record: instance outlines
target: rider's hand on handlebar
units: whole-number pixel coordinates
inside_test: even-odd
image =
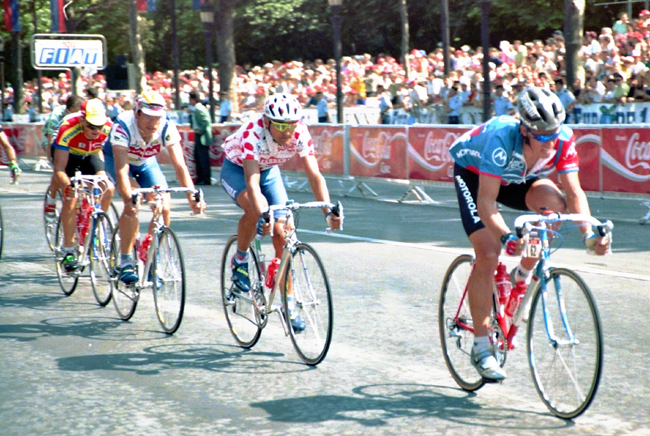
[[[339,201],[330,211],[328,211],[325,217],[328,227],[332,230],[340,230],[342,229],[344,217],[343,212],[343,207]]]
[[[270,234],[271,232],[271,228],[270,217],[268,212],[263,212],[262,217],[258,220],[256,228],[257,234],[260,236],[265,236]]]
[[[523,238],[518,238],[515,234],[507,233],[502,235],[501,239],[501,243],[504,248],[507,255],[512,256],[517,256],[521,255],[524,246],[524,242]]]
[[[202,214],[205,210],[207,206],[205,202],[204,201],[198,202],[193,199],[189,201],[189,205],[192,211],[192,214],[195,215]]]
[[[593,253],[597,255],[603,255],[607,254],[610,250],[611,240],[611,233],[609,233],[604,236],[597,235],[592,232],[588,232],[583,235],[585,245],[589,253]]]

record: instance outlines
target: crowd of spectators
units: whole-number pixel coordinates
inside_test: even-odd
[[[578,77],[574,83],[565,84],[565,42],[562,32],[557,30],[545,40],[501,42],[498,47],[489,48],[489,58],[492,106],[496,114],[512,114],[518,92],[528,85],[542,86],[557,93],[569,111],[577,104],[650,101],[650,11],[644,9],[637,18],[630,20],[626,13],[621,13],[612,27],[585,31],[583,45],[579,53]],[[386,54],[346,56],[341,59],[343,106],[364,106],[380,107],[382,122],[388,122],[387,112],[400,108],[411,114],[413,122],[417,122],[419,110],[436,106],[450,123],[456,123],[463,106],[482,107],[483,61],[483,48],[464,46],[450,48],[450,73],[445,78],[443,48],[439,47],[429,53],[414,48],[407,57],[408,72],[396,58]],[[323,107],[335,107],[336,91],[335,60],[318,60],[311,61],[271,62],[261,66],[237,65],[235,82],[238,112],[259,111],[266,96],[275,92],[293,93],[306,106],[319,107],[319,119],[326,123],[329,119],[323,112]],[[133,96],[126,93],[107,91],[105,79],[100,73],[83,78],[84,88],[105,101],[110,113],[130,109]],[[62,73],[56,78],[42,78],[43,113],[47,113],[63,103],[71,91],[69,73]],[[208,79],[204,70],[200,68],[182,72],[179,77],[181,106],[187,102],[190,91],[195,90],[207,101]],[[175,109],[172,71],[147,74],[148,85],[165,95],[170,109]],[[37,82],[33,80],[25,84],[25,102],[34,113]],[[214,99],[218,107],[231,104],[219,90],[218,77],[214,71],[215,87]],[[5,102],[13,100],[10,87],[6,91]],[[228,113],[219,113],[221,120],[230,120]]]

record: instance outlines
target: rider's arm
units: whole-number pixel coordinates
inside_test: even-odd
[[[195,187],[184,159],[182,147],[179,141],[166,147],[170,157],[177,179],[182,187],[186,187],[191,189],[195,189]],[[203,211],[203,206],[196,201],[193,194],[191,192],[187,192],[186,194],[190,207],[194,213],[199,214]]]
[[[577,213],[591,215],[586,195],[582,189],[577,171],[572,172],[559,173],[559,179],[565,191],[568,210],[572,213]],[[593,248],[596,254],[601,255],[606,254],[608,251],[610,240],[608,236],[602,237],[596,234],[596,242]],[[578,227],[584,238],[588,238],[593,235],[590,224],[585,223],[578,223]]]
[[[116,183],[117,192],[122,198],[125,204],[131,204],[131,185],[129,177],[129,173],[128,152],[127,148],[119,146],[113,146],[114,163],[115,167]]]
[[[477,210],[480,218],[488,230],[498,239],[504,234],[510,232],[509,228],[496,206],[496,201],[501,185],[501,180],[500,178],[484,174],[479,175],[479,185],[477,197]]]
[[[310,184],[310,186],[316,200],[330,203],[330,197],[325,178],[322,175],[319,169],[317,160],[314,155],[308,155],[301,158],[302,160],[305,172]],[[341,228],[341,217],[331,214],[328,219],[328,223],[333,230],[337,230]],[[326,217],[332,212],[328,209],[324,209],[323,212]]]
[[[260,188],[260,174],[259,161],[252,159],[243,159],[243,167],[245,180],[250,202],[254,212],[257,217],[261,217],[262,213],[266,211],[266,202]]]
[[[67,150],[55,149],[54,152],[54,172],[53,177],[58,180],[58,185],[61,189],[65,189],[71,183],[69,178],[66,172],[66,168],[68,163],[69,157],[69,153]]]

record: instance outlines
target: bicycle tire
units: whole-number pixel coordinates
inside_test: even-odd
[[[93,293],[98,304],[103,307],[109,303],[112,297],[111,270],[110,264],[111,260],[111,240],[113,232],[113,227],[109,217],[106,213],[100,212],[95,216],[93,226],[93,237],[91,241],[88,255],[90,260],[90,276]]]
[[[46,241],[50,250],[54,251],[56,247],[56,230],[59,218],[62,205],[62,199],[61,194],[58,189],[55,198],[55,218],[50,221],[46,218],[45,214],[43,212],[43,219]],[[49,194],[50,187],[48,185],[44,198],[44,208],[47,201]]]
[[[303,362],[312,366],[319,364],[325,358],[331,343],[333,327],[333,308],[330,284],[325,269],[321,260],[314,248],[308,244],[299,243],[295,247],[283,272],[278,279],[284,282],[282,297],[284,308],[290,308],[294,316],[299,316],[305,324],[305,331],[295,332],[291,326],[289,315],[289,311],[285,310],[284,314],[291,340],[296,351]],[[290,291],[295,301],[295,309],[289,306],[287,299]]]
[[[466,288],[474,260],[471,255],[462,255],[453,260],[444,277],[439,302],[439,331],[444,360],[452,377],[461,388],[466,391],[476,391],[486,383],[469,361],[474,338],[474,331],[462,327],[462,325],[473,327],[472,320],[466,293]],[[461,325],[456,321],[461,320]]]
[[[69,273],[65,271],[61,265],[61,261],[63,258],[63,239],[64,241],[63,232],[63,227],[61,224],[61,217],[59,217],[56,228],[55,249],[55,257],[54,257],[57,276],[62,292],[68,296],[72,295],[76,289],[80,273],[82,269]],[[78,258],[78,249],[76,253]]]
[[[136,290],[135,285],[127,286],[119,280],[118,275],[120,261],[119,257],[121,252],[120,245],[119,224],[113,228],[113,234],[111,240],[111,258],[110,268],[112,276],[111,283],[113,284],[112,293],[112,299],[117,313],[121,320],[127,321],[132,317],[135,312],[139,298],[139,292]],[[139,268],[137,260],[137,253],[133,250],[134,267],[137,274]]]
[[[540,397],[548,409],[559,418],[570,419],[577,417],[587,409],[596,394],[602,372],[603,358],[603,337],[600,319],[593,295],[586,284],[579,275],[569,269],[553,268],[549,270],[546,282],[546,294],[542,290],[541,282],[537,287],[532,301],[527,330],[527,351],[534,384]],[[553,343],[549,338],[545,321],[549,323],[550,330],[559,341]],[[570,342],[568,331],[572,332],[577,341]],[[560,315],[565,312],[565,319]]]
[[[152,264],[152,283],[156,313],[161,326],[166,333],[171,335],[177,331],[181,324],[184,311],[186,286],[184,262],[182,250],[177,237],[173,230],[167,227],[163,227],[158,235],[156,250]]]
[[[259,318],[253,304],[243,297],[237,297],[232,295],[232,290],[234,286],[231,279],[231,269],[230,262],[237,249],[237,237],[236,235],[229,238],[224,248],[221,263],[221,292],[223,308],[230,331],[237,343],[242,347],[248,349],[252,348],[258,341],[262,331]],[[249,275],[251,282],[255,286],[259,286],[261,276],[259,263],[256,255],[254,251],[250,249],[249,256]]]

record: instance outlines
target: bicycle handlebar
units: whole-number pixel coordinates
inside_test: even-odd
[[[203,201],[203,191],[185,187],[167,188],[154,187],[150,188],[140,188],[131,190],[131,201],[134,206],[137,202],[139,196],[143,194],[155,193],[159,193],[184,192],[184,193],[189,192],[193,194],[195,201],[199,203]]]
[[[266,223],[273,222],[274,211],[283,210],[295,211],[302,208],[329,208],[334,215],[343,218],[343,207],[340,201],[335,204],[322,201],[317,201],[302,203],[297,203],[290,199],[285,205],[270,205],[268,212],[263,213],[262,217]],[[331,233],[332,229],[328,227],[326,230],[327,233]],[[271,228],[271,236],[273,233],[273,228]]]
[[[568,221],[581,221],[589,223],[596,228],[599,235],[604,236],[608,234],[613,228],[613,223],[609,220],[602,222],[590,215],[574,213],[565,214],[553,213],[544,215],[536,214],[524,215],[520,216],[515,219],[515,230],[517,237],[521,238],[526,234],[534,227],[531,223],[538,222],[543,222],[549,224]]]

